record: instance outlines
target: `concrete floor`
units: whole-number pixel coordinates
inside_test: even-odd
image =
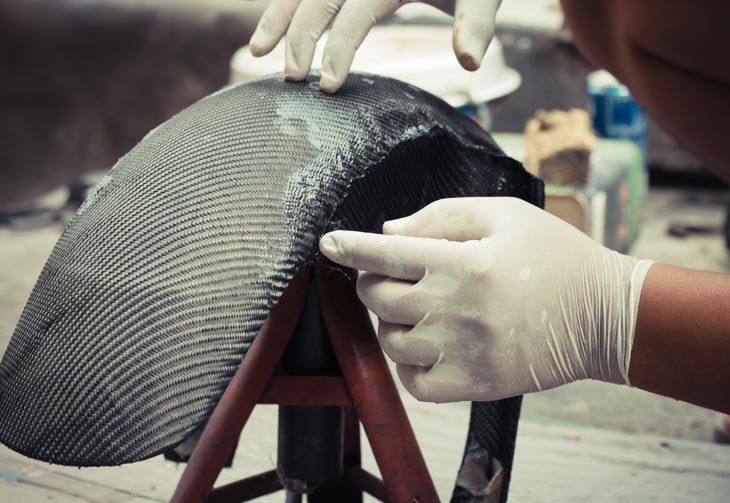
[[[730,448],[710,444],[712,426],[717,413],[626,387],[581,381],[565,387],[525,397],[518,439],[510,502],[555,501],[723,501],[730,490]],[[166,501],[181,473],[181,468],[159,458],[121,467],[77,470],[33,461],[0,446],[0,501],[32,502],[45,501],[137,502]],[[685,266],[718,271],[730,271],[730,264],[720,233],[680,239],[666,235],[669,222],[721,226],[725,214],[725,193],[671,190],[653,190],[641,237],[632,251],[635,255]],[[62,227],[56,225],[26,232],[0,228],[0,354],[4,351],[27,297]],[[441,498],[447,500],[460,458],[468,417],[468,404],[421,404],[405,393],[403,399]],[[233,470],[226,470],[219,480],[220,484],[256,472],[271,469],[275,463],[275,407],[258,407],[242,437]],[[377,474],[377,468],[366,448],[364,462],[365,467]],[[282,501],[281,494],[260,501]]]

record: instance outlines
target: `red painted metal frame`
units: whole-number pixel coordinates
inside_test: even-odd
[[[205,499],[206,503],[238,503],[242,501],[241,496],[244,493],[248,499],[257,498],[281,490],[283,487],[276,470],[272,470],[249,478],[238,481],[217,488]]]
[[[382,476],[390,501],[394,503],[438,502],[438,496],[374,331],[367,311],[357,297],[353,285],[353,278],[346,275],[340,270],[321,268],[315,275],[319,291],[323,320],[359,417],[363,425]]]
[[[330,406],[351,407],[352,403],[346,382],[341,376],[281,376],[277,375],[273,377],[268,386],[264,391],[259,401],[260,404],[273,404],[289,406]]]
[[[357,297],[354,288],[354,272],[348,276],[341,270],[318,268],[315,275],[319,292],[323,320],[342,371],[342,376],[274,376],[274,371],[290,339],[303,308],[311,278],[311,270],[296,276],[273,309],[209,420],[173,495],[171,503],[234,502],[246,501],[279,490],[282,486],[274,470],[212,490],[214,483],[230,454],[256,403],[274,403],[282,405],[327,406],[349,407],[345,419],[344,476],[324,483],[309,499],[316,502],[333,501],[362,502],[362,490],[382,501],[397,503],[437,503],[438,497],[374,332],[366,310]],[[361,420],[382,475],[382,481],[360,468],[359,421]]]
[[[244,426],[263,391],[267,385],[287,345],[302,311],[312,273],[308,271],[292,280],[265,322],[243,361],[210,417],[185,469],[170,503],[201,503],[206,499],[231,452]]]

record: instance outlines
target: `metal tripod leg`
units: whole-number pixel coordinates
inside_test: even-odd
[[[307,273],[296,275],[271,312],[243,361],[210,417],[203,433],[185,469],[170,503],[201,503],[206,499],[253,409],[270,379],[290,339],[303,307],[311,274]]]
[[[366,310],[357,297],[353,285],[353,278],[346,276],[342,271],[318,268],[315,277],[319,288],[323,319],[352,397],[354,405],[362,422],[382,476],[390,501],[394,503],[409,502],[438,502],[438,497],[406,414]]]
[[[340,271],[317,268],[316,277],[322,317],[344,378],[335,376],[278,376],[269,382],[299,319],[310,279],[310,272],[295,277],[274,308],[209,420],[171,501],[175,503],[201,503],[210,495],[209,501],[243,501],[281,489],[277,472],[269,472],[210,491],[253,408],[258,401],[291,405],[340,406],[352,407],[362,422],[383,478],[382,482],[359,467],[359,427],[355,417],[349,413],[346,425],[344,476],[330,481],[321,496],[338,494],[337,500],[358,501],[363,490],[383,501],[395,503],[436,503],[438,497],[366,311],[356,296],[352,278]],[[320,390],[322,397],[311,392],[315,389]],[[304,386],[310,386],[308,393],[303,393]]]

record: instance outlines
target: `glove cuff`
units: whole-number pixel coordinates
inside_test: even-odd
[[[630,278],[628,296],[626,306],[624,331],[617,338],[616,352],[618,369],[626,385],[632,386],[629,379],[629,370],[639,306],[642,290],[645,278],[654,261],[650,260],[637,260],[632,268]]]
[[[616,384],[630,384],[628,374],[635,331],[638,306],[645,277],[653,261],[636,259],[602,247],[587,272],[591,277],[586,279],[586,292],[587,319],[582,325],[584,330],[582,339],[588,346],[583,352],[587,357],[584,367],[588,378]]]

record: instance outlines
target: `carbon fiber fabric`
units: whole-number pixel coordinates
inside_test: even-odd
[[[522,396],[491,402],[473,402],[471,411],[469,429],[462,465],[452,497],[452,503],[506,501],[511,474],[518,419],[520,412]],[[475,477],[476,472],[479,476]]]
[[[114,465],[146,459],[180,443],[206,419],[232,377],[272,306],[297,270],[317,261],[317,240],[324,232],[338,228],[378,232],[384,220],[406,216],[438,198],[465,196],[515,196],[541,205],[543,185],[497,148],[488,135],[472,121],[432,95],[395,80],[355,73],[336,96],[319,92],[315,77],[304,83],[286,83],[281,76],[266,77],[223,90],[196,103],[150,133],[116,165],[92,193],[62,234],[39,278],[0,365],[0,441],[30,457],[61,464],[83,466]],[[498,436],[484,436],[484,448],[510,459],[519,408],[486,407],[487,430],[512,434],[506,445]]]

